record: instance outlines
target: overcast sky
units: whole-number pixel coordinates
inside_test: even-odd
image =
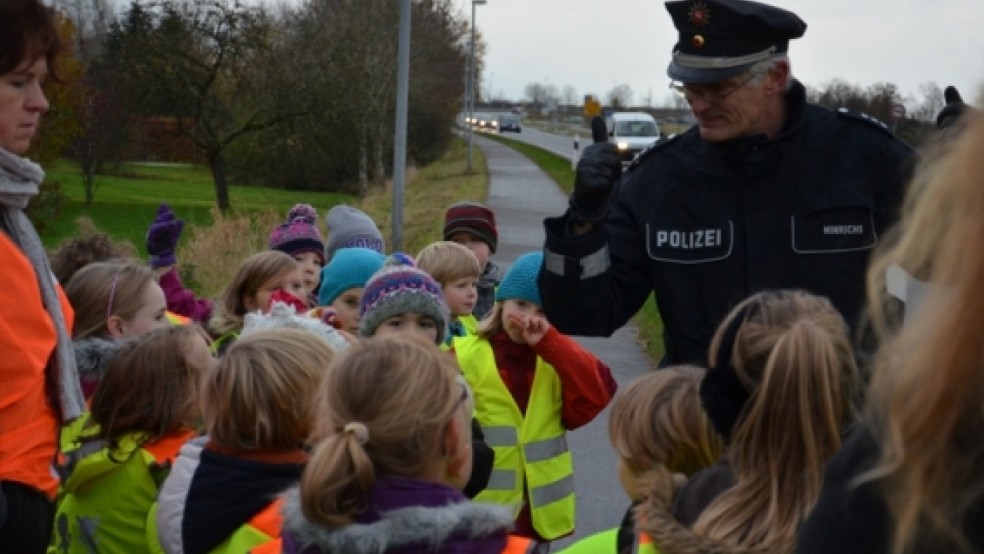
[[[555,85],[559,90],[571,84],[580,96],[590,92],[603,96],[617,83],[631,85],[636,103],[642,101],[651,91],[656,104],[666,100],[668,79],[665,72],[677,34],[661,0],[489,0],[476,8],[476,27],[487,41],[486,70],[483,91],[513,99],[522,99],[525,86],[532,82]],[[862,86],[891,81],[918,100],[920,85],[933,79],[940,87],[955,84],[968,102],[977,99],[984,83],[984,0],[778,0],[774,4],[794,12],[809,25],[804,36],[789,43],[793,74],[807,85],[819,86],[837,77]],[[465,18],[471,17],[471,0],[455,0]]]

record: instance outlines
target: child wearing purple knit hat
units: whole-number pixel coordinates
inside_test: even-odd
[[[301,266],[307,301],[310,307],[317,304],[316,297],[320,282],[321,270],[325,263],[324,242],[316,223],[318,219],[317,211],[309,204],[300,203],[293,206],[288,213],[286,220],[271,231],[268,241],[268,249],[281,251],[293,257]]]

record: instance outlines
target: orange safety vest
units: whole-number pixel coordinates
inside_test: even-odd
[[[0,479],[18,482],[43,492],[54,499],[58,489],[58,480],[52,469],[57,452],[59,421],[48,396],[46,368],[58,342],[55,327],[43,304],[35,270],[26,256],[5,232],[0,232],[0,263],[3,269],[4,283],[0,290],[0,362],[3,384],[0,388]],[[60,287],[56,284],[67,329],[71,330],[74,313]]]

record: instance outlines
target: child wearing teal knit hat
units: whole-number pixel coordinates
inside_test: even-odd
[[[519,257],[507,272],[498,287],[492,312],[479,324],[478,334],[455,339],[453,349],[465,377],[475,394],[475,414],[482,428],[496,430],[487,437],[496,454],[492,476],[510,476],[510,479],[494,479],[474,500],[515,506],[516,533],[546,543],[573,533],[575,504],[571,455],[567,447],[566,433],[591,421],[608,405],[616,390],[616,384],[608,367],[571,338],[562,334],[549,324],[542,310],[538,278],[543,259],[542,252],[530,252]]]
[[[343,248],[336,251],[321,272],[321,284],[318,300],[319,306],[332,308],[334,314],[332,323],[337,327],[354,335],[358,333],[360,317],[360,305],[365,285],[372,275],[383,266],[385,257],[377,251],[366,248]]]

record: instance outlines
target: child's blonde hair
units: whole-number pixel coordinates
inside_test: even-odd
[[[801,291],[784,290],[760,292],[741,303],[722,321],[710,345],[709,358],[729,365],[749,396],[733,426],[733,437],[726,454],[734,473],[735,484],[711,502],[693,525],[694,533],[722,543],[776,549],[794,539],[796,530],[819,497],[825,463],[841,444],[842,433],[854,419],[852,396],[858,378],[854,355],[845,320],[826,298]],[[718,366],[709,372],[726,371]]]
[[[75,312],[75,317],[73,338],[77,340],[93,336],[103,336],[108,333],[107,320],[114,315],[126,321],[132,320],[143,306],[145,291],[156,279],[151,269],[133,260],[109,260],[89,264],[76,272],[65,286],[66,295]]]
[[[243,318],[248,310],[243,300],[246,296],[255,295],[261,286],[271,279],[299,269],[299,263],[286,253],[274,250],[268,250],[251,255],[241,264],[233,278],[224,289],[214,307],[214,312],[209,324],[212,332],[217,336],[240,330],[243,325]]]
[[[274,449],[287,450],[301,447],[310,433],[314,415],[315,393],[333,357],[333,351],[322,338],[307,330],[283,328],[258,331],[242,337],[229,348],[216,366],[206,374],[202,391],[203,414],[206,431],[212,440],[225,447],[238,450]]]
[[[430,244],[420,251],[416,258],[416,262],[418,267],[429,274],[444,287],[457,280],[470,277],[478,279],[482,271],[473,252],[461,244],[449,241],[438,241]]]
[[[419,475],[443,447],[443,434],[454,417],[458,417],[463,429],[470,429],[468,422],[473,408],[468,390],[453,359],[422,339],[404,336],[382,336],[362,341],[336,356],[320,388],[318,413],[312,440],[320,440],[302,476],[300,490],[303,513],[309,521],[331,528],[341,527],[350,523],[354,514],[364,508],[377,473],[412,477]]]
[[[105,439],[110,450],[114,450],[124,435],[136,432],[142,434],[142,442],[165,436],[193,426],[200,413],[199,391],[202,374],[207,368],[195,366],[189,359],[191,340],[196,337],[206,338],[203,330],[195,325],[186,325],[162,328],[127,341],[111,359],[92,399],[90,410],[93,422],[100,426],[99,437]]]
[[[614,448],[625,464],[635,475],[641,475],[659,465],[663,465],[669,472],[690,475],[713,464],[720,456],[724,448],[723,441],[708,419],[701,405],[699,390],[705,370],[694,366],[682,365],[660,369],[635,380],[617,394],[612,402],[609,420],[609,436]]]
[[[980,439],[984,416],[981,406],[984,395],[984,296],[980,290],[984,274],[984,114],[972,109],[960,117],[965,128],[943,151],[927,156],[909,187],[901,225],[896,236],[881,244],[868,273],[869,304],[885,338],[879,350],[869,396],[869,424],[881,454],[873,470],[860,477],[882,491],[892,523],[890,530],[891,552],[977,552],[975,537],[980,537],[977,515],[984,489],[984,443]],[[917,316],[895,331],[889,324],[890,314],[881,313],[888,306],[885,274],[890,264],[897,264],[932,286]]]

